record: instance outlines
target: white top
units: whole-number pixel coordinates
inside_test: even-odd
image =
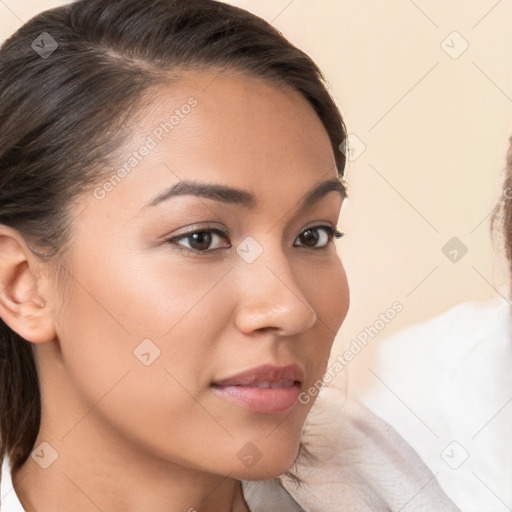
[[[432,319],[406,328],[380,342],[370,365],[367,388],[356,394],[358,399],[392,426],[414,448],[437,477],[443,489],[464,512],[510,512],[512,508],[512,367],[511,306],[500,297],[489,301],[463,303]]]
[[[335,388],[325,388],[320,391],[317,399],[307,419],[302,438],[303,444],[320,460],[318,465],[300,459],[295,472],[305,483],[303,487],[297,488],[292,481],[283,476],[268,481],[242,482],[244,497],[252,512],[460,512],[441,490],[434,476],[417,455],[392,428],[359,403],[346,400],[344,392]],[[2,512],[24,512],[13,488],[8,467],[5,462],[1,488]]]

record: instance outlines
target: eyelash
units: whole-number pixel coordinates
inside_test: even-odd
[[[176,249],[180,251],[199,256],[205,256],[210,253],[214,252],[218,250],[231,247],[218,248],[200,251],[190,248],[181,246],[174,243],[176,242],[190,237],[195,234],[204,233],[213,233],[225,238],[229,236],[229,232],[216,228],[209,228],[207,227],[202,229],[189,232],[167,240],[165,242],[175,246]],[[305,229],[299,234],[299,236],[306,231],[311,230],[319,230],[321,229],[326,231],[329,239],[325,246],[318,248],[308,248],[312,250],[319,250],[327,248],[329,242],[333,241],[334,237],[339,238],[343,237],[344,233],[341,232],[334,227],[329,225],[319,225],[315,226],[312,226]],[[307,248],[306,246],[299,246]]]

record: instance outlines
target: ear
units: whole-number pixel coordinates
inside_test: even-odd
[[[0,224],[0,318],[15,332],[28,341],[35,343],[40,343],[53,340],[56,336],[55,329],[47,298],[44,297],[44,290],[48,290],[46,281],[42,274],[42,267],[40,262],[31,251],[17,230]]]

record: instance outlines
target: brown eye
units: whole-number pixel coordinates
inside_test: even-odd
[[[217,249],[226,248],[231,247],[231,243],[227,242],[223,244],[215,241],[217,238],[227,240],[228,234],[218,229],[201,229],[203,230],[192,231],[166,241],[181,250],[200,255],[210,253]],[[186,241],[188,245],[183,245],[182,241]],[[214,245],[213,248],[210,246]]]
[[[192,249],[202,251],[207,250],[212,242],[212,234],[206,230],[201,232],[194,233],[187,237],[190,242],[190,246]]]
[[[322,226],[318,226],[306,228],[298,237],[300,241],[300,245],[309,248],[324,248],[335,236],[338,238],[344,235],[331,226],[324,225]]]
[[[316,246],[318,240],[319,240],[320,236],[317,231],[318,230],[309,228],[299,235],[301,239],[302,244],[308,247],[312,247]]]

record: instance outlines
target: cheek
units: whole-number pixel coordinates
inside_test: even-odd
[[[195,352],[197,356],[193,361],[198,362],[207,343],[202,341],[211,337],[211,330],[216,325],[213,321],[220,314],[219,285],[225,273],[220,269],[211,269],[207,272],[195,268],[181,269],[165,261],[153,261],[151,265],[141,261],[139,265],[129,258],[119,258],[124,260],[123,265],[106,265],[92,269],[76,269],[71,292],[65,302],[56,328],[62,343],[63,356],[66,363],[80,376],[87,377],[88,372],[94,367],[95,382],[100,390],[105,383],[100,380],[104,373],[114,376],[115,371],[129,368],[145,354],[151,353],[144,358],[152,360],[157,356],[160,364],[183,359]]]
[[[348,311],[350,299],[349,294],[349,288],[346,274],[342,263],[338,255],[334,254],[331,260],[321,265],[316,265],[307,272],[302,271],[297,273],[300,278],[301,286],[310,304],[317,313],[319,322],[329,331],[334,335],[338,331],[344,320]]]
[[[338,264],[334,265],[323,277],[324,281],[322,287],[326,293],[323,296],[322,306],[325,310],[326,318],[328,318],[327,324],[334,333],[337,333],[343,322],[348,312],[350,301],[350,295],[348,282],[345,270],[341,261],[338,256]]]
[[[205,315],[204,305],[208,304],[210,308],[219,309],[221,305],[215,299],[231,267],[227,265],[206,265],[183,258],[184,262],[176,258],[171,258],[163,252],[161,256],[151,258],[149,266],[147,260],[133,261],[131,268],[124,268],[123,275],[118,278],[109,293],[117,296],[120,301],[118,309],[123,322],[131,332],[142,338],[152,335],[157,338],[164,338],[182,327],[183,321],[190,317],[198,317],[199,313]],[[196,322],[194,331],[207,328],[208,324]]]
[[[211,368],[203,362],[214,360],[215,344],[211,341],[218,338],[228,319],[223,316],[225,309],[229,315],[221,285],[228,270],[211,268],[200,271],[198,266],[190,265],[186,268],[180,268],[163,257],[149,265],[122,257],[123,265],[106,265],[89,268],[76,268],[72,285],[56,327],[61,344],[63,366],[83,410],[77,414],[77,420],[92,407],[103,419],[116,424],[119,428],[150,439],[168,439],[169,429],[179,433],[182,438],[190,433],[190,417],[197,414],[204,416],[204,411],[198,409],[192,397],[211,381]]]
[[[75,288],[63,314],[65,321],[59,327],[67,397],[73,404],[73,411],[66,416],[64,432],[72,432],[67,439],[80,439],[92,427],[98,435],[98,443],[114,446],[121,439],[130,439],[139,446],[156,454],[185,464],[191,455],[189,448],[184,447],[197,446],[198,457],[208,449],[197,441],[205,429],[218,436],[217,442],[222,445],[225,434],[197,403],[196,398],[208,375],[199,363],[212,357],[206,342],[210,334],[197,319],[208,305],[208,300],[197,301],[199,290],[190,293],[191,297],[181,296],[182,303],[178,306],[160,295],[157,300],[149,302],[148,287],[136,291],[135,286],[126,287],[119,281],[119,287],[124,289],[122,295],[117,287],[116,276],[111,273],[108,288],[94,287],[91,275],[88,280],[89,290],[95,290],[94,299],[80,287]],[[126,308],[132,308],[127,328],[118,322]],[[171,331],[165,336],[161,336],[163,331]]]
[[[333,249],[331,254],[322,261],[315,261],[309,262],[297,261],[295,265],[294,276],[309,303],[318,314],[320,323],[324,324],[331,332],[336,333],[342,324],[348,311],[350,299],[349,294],[349,287],[345,269],[338,253]]]
[[[303,270],[296,275],[300,275],[300,286],[309,304],[317,314],[317,325],[313,327],[314,337],[314,343],[307,343],[308,354],[305,360],[313,362],[311,366],[311,373],[315,380],[322,376],[326,368],[334,340],[348,312],[350,301],[350,295],[347,277],[341,261],[338,255],[334,254],[333,259],[324,265],[315,266],[307,272]]]

